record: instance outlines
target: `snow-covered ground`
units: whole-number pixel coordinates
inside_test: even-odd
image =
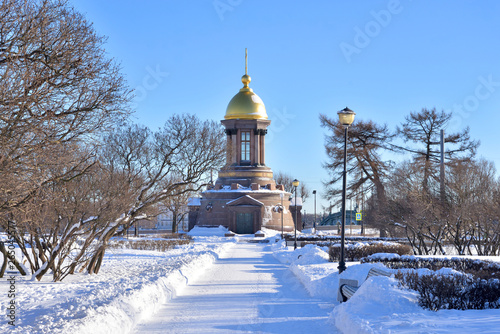
[[[15,327],[8,324],[9,319],[4,316],[0,323],[0,333],[130,333],[138,321],[143,321],[157,312],[161,304],[170,299],[190,280],[203,273],[219,255],[229,247],[231,243],[216,237],[206,237],[205,239],[217,238],[218,242],[197,242],[164,252],[123,249],[108,249],[100,271],[98,275],[78,274],[67,277],[63,282],[55,283],[50,282],[50,274],[40,282],[33,281],[28,277],[17,276],[16,288],[16,316]],[[0,305],[4,311],[9,302],[7,278],[1,278],[0,283]]]
[[[219,327],[221,332],[261,331],[267,333],[301,333],[304,327],[312,322],[318,325],[317,333],[435,333],[500,333],[500,310],[476,310],[466,311],[444,310],[433,312],[418,307],[416,293],[399,289],[394,278],[374,277],[364,281],[370,268],[381,264],[347,263],[347,269],[340,277],[364,282],[349,302],[337,303],[338,278],[337,263],[328,263],[327,250],[310,245],[294,250],[277,241],[272,232],[265,229],[267,244],[244,243],[244,248],[234,245],[239,241],[250,241],[250,237],[223,238],[224,228],[214,229],[195,229],[195,243],[164,252],[117,249],[108,251],[99,275],[76,274],[62,282],[52,283],[48,275],[41,283],[17,276],[16,289],[16,327],[10,326],[5,315],[0,323],[0,333],[118,333],[147,332],[165,311],[165,307],[178,307],[190,299],[197,300],[196,293],[200,293],[199,311],[184,315],[184,320],[190,317],[196,320],[198,332],[203,333],[203,317],[208,314],[200,311],[212,300],[220,307],[251,312],[246,314],[249,326],[243,328],[239,324],[229,323]],[[245,267],[238,265],[224,274],[220,266],[225,262],[235,266],[233,257],[249,264],[248,277],[242,286],[217,284],[217,280],[239,280],[245,273]],[[293,274],[302,284],[295,288],[305,292],[295,303],[277,303],[278,299],[286,302],[296,295],[288,295],[285,286],[290,283],[283,278],[286,271]],[[9,302],[7,277],[0,280],[0,304],[3,310]],[[202,299],[201,284],[216,286],[218,292],[209,294],[209,299]],[[314,312],[294,316],[294,304],[300,311],[308,299]],[[247,309],[241,305],[247,297],[252,298],[252,308]],[[271,306],[283,313],[272,314],[261,312]],[[242,258],[241,249],[246,249],[248,259]],[[255,284],[260,284],[259,289],[249,290]],[[287,322],[296,326],[279,326]],[[237,320],[228,315],[228,322]],[[500,262],[499,257],[490,259]],[[187,299],[182,298],[194,293]]]
[[[411,291],[399,289],[395,278],[381,277],[372,277],[365,281],[369,271],[373,266],[381,267],[388,271],[392,271],[379,264],[360,264],[359,262],[347,263],[347,269],[339,276],[337,268],[338,263],[329,263],[327,249],[308,245],[293,252],[282,243],[278,243],[273,246],[275,256],[282,261],[290,264],[290,268],[301,281],[312,296],[328,296],[336,300],[338,288],[339,278],[352,279],[362,283],[360,288],[349,301],[342,303],[336,303],[330,315],[330,319],[337,329],[344,333],[500,333],[500,309],[460,311],[456,310],[440,310],[436,312],[425,310],[418,306],[416,293]],[[500,257],[488,257],[488,260],[500,262]]]
[[[176,298],[165,304],[155,316],[136,327],[136,333],[303,333],[332,333],[332,326],[327,322],[333,305],[328,298],[310,296],[294,275],[288,270],[288,266],[281,263],[274,257],[268,244],[239,242],[215,261],[214,265],[201,276],[190,283]]]

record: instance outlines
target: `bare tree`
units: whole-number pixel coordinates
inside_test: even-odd
[[[378,125],[372,121],[367,121],[357,120],[349,129],[347,155],[348,173],[351,175],[359,175],[359,178],[351,178],[348,187],[348,191],[352,194],[357,191],[361,186],[367,182],[372,183],[377,190],[377,194],[382,200],[385,196],[384,180],[391,166],[392,162],[382,160],[381,156],[382,150],[392,150],[391,141],[394,136],[388,129],[386,125],[382,126]],[[325,146],[328,157],[328,161],[325,166],[332,178],[326,184],[329,188],[328,194],[330,198],[337,196],[341,191],[337,186],[338,182],[342,180],[343,163],[344,137],[344,129],[338,121],[329,118],[325,115],[320,115],[321,125],[332,133],[326,137]]]
[[[40,187],[65,178],[72,174],[74,169],[81,169],[81,161],[77,161],[75,165],[69,164],[57,174],[46,173],[46,166],[58,158],[51,152],[58,151],[58,146],[77,141],[87,141],[128,114],[127,105],[131,96],[117,65],[106,57],[103,45],[106,39],[97,35],[88,21],[64,1],[52,0],[36,1],[4,0],[0,5],[0,92],[0,178],[5,181],[0,183],[0,212],[20,206],[34,196]]]
[[[106,231],[100,235],[98,242],[98,248],[88,265],[88,273],[98,273],[109,239],[119,231],[125,231],[138,220],[150,217],[158,204],[166,202],[170,198],[178,197],[184,194],[197,192],[209,183],[209,176],[210,170],[220,168],[224,162],[226,150],[222,128],[218,123],[211,121],[202,122],[194,116],[186,115],[174,115],[166,123],[164,128],[153,134],[146,128],[133,125],[125,126],[106,138],[102,164],[107,168],[122,175],[124,182],[122,186],[133,198],[129,204],[127,210],[106,224]]]
[[[295,191],[295,187],[293,186],[293,182],[295,178],[291,176],[291,175],[281,171],[277,171],[279,172],[274,173],[274,180],[275,178],[277,184],[280,184],[284,186],[285,191],[292,193]],[[309,190],[306,183],[304,182],[300,182],[298,192],[298,196],[301,197],[302,201],[305,202],[305,201],[309,195]]]
[[[500,217],[498,209],[498,190],[500,185],[493,163],[483,160],[477,161],[471,160],[448,164],[446,184],[448,196],[448,209],[446,215],[441,215],[442,208],[440,196],[431,196],[428,192],[434,193],[439,187],[438,182],[428,183],[433,187],[426,190],[422,181],[424,171],[417,165],[412,162],[407,161],[396,169],[388,186],[388,218],[394,225],[403,230],[416,254],[445,254],[445,245],[451,245],[459,255],[495,255],[500,253],[500,228],[498,224]]]
[[[406,234],[416,253],[423,254],[435,254],[439,252],[445,254],[443,243],[452,241],[459,254],[463,254],[469,247],[474,238],[467,226],[472,226],[466,215],[454,216],[457,212],[461,212],[462,205],[456,206],[457,191],[450,188],[452,180],[461,175],[460,170],[455,167],[470,164],[480,143],[471,139],[468,128],[458,133],[449,134],[445,137],[446,147],[445,156],[448,160],[446,164],[448,198],[444,197],[440,185],[439,177],[440,149],[440,131],[445,128],[452,116],[452,113],[438,112],[434,109],[430,110],[424,108],[418,113],[412,112],[397,130],[398,135],[407,143],[412,143],[412,145],[396,147],[399,152],[409,152],[413,154],[413,161],[405,163],[395,171],[391,184],[392,189],[387,214],[398,226],[403,227]]]
[[[495,200],[498,193],[499,181],[493,163],[484,160],[455,163],[450,169],[447,185],[449,193],[449,202],[450,208],[447,221],[447,238],[459,254],[499,255],[500,239],[499,235],[500,231],[498,209],[498,204]]]
[[[188,213],[187,203],[189,198],[194,194],[190,191],[182,192],[179,191],[178,193],[172,196],[167,197],[166,200],[161,203],[160,207],[166,211],[166,212],[170,212],[172,216],[172,226],[171,233],[177,233],[179,224],[182,222]],[[181,180],[177,180],[176,181],[174,177],[169,183],[177,183]],[[188,190],[189,186],[185,186],[186,190]]]
[[[428,196],[423,189],[422,179],[423,171],[413,163],[407,161],[400,164],[393,172],[387,184],[387,206],[385,213],[387,222],[398,230],[402,230],[416,254],[445,254],[444,246],[446,230],[446,226],[441,219],[441,205],[439,198]]]
[[[126,201],[127,194],[123,192],[116,177],[109,177],[97,162],[85,167],[85,171],[74,171],[70,178],[44,185],[38,189],[36,195],[27,200],[22,206],[11,208],[9,212],[9,217],[16,222],[17,232],[14,236],[27,261],[32,274],[38,281],[51,270],[55,282],[78,270],[82,269],[94,250],[92,246],[96,238],[106,230],[106,222],[113,219],[127,208],[130,201]],[[71,145],[65,144],[59,153],[62,160],[74,158],[79,154],[86,156],[86,152],[80,152],[77,145],[73,150],[68,150]],[[65,167],[64,161],[57,161],[48,170],[56,174]]]
[[[385,234],[387,228],[384,219],[383,211],[386,205],[385,182],[392,165],[391,161],[382,159],[382,152],[393,150],[392,141],[394,135],[388,129],[386,125],[381,126],[371,121],[356,120],[349,128],[347,155],[347,171],[350,176],[347,186],[347,197],[353,197],[365,186],[364,191],[375,189],[374,196],[371,202],[373,204],[369,215],[371,224],[381,229],[381,235]],[[328,171],[331,178],[325,183],[328,198],[337,200],[333,205],[341,202],[341,184],[343,173],[344,149],[344,129],[337,119],[332,119],[325,115],[320,115],[321,125],[330,132],[325,139],[325,147],[328,159],[324,166]]]
[[[90,217],[92,210],[85,210],[80,206],[89,201],[78,196],[82,191],[73,187],[82,177],[93,174],[92,170],[96,165],[94,141],[105,131],[128,115],[128,103],[131,96],[117,64],[106,56],[104,48],[105,38],[97,35],[88,21],[65,1],[53,0],[32,1],[6,0],[0,2],[0,119],[0,223],[6,228],[9,221],[15,221],[17,228],[14,237],[29,262],[30,269],[38,280],[51,269],[57,281],[66,274],[61,269],[68,263],[67,259],[73,252],[78,233],[95,225]]]
[[[310,192],[309,188],[305,182],[301,182],[299,186],[300,196],[302,200],[303,203],[305,203],[307,198],[309,197],[310,193]]]
[[[123,126],[105,137],[103,146],[94,162],[86,167],[86,171],[74,171],[73,177],[39,187],[37,194],[26,201],[25,205],[11,208],[10,213],[16,221],[18,226],[17,241],[28,260],[33,275],[38,281],[51,270],[54,282],[86,267],[89,273],[97,273],[102,263],[108,241],[114,235],[123,233],[138,220],[152,217],[156,214],[158,204],[199,190],[208,183],[208,174],[211,169],[219,167],[223,164],[225,149],[221,125],[210,121],[201,122],[195,116],[171,116],[164,128],[153,134],[147,128],[135,125]],[[74,159],[79,155],[86,156],[86,152],[80,152],[77,145],[70,151],[70,144],[61,145],[59,156],[65,159]],[[56,174],[67,165],[61,162],[51,166],[52,173]]]
[[[452,117],[452,113],[447,113],[443,111],[437,112],[435,108],[429,110],[424,108],[419,112],[412,112],[405,118],[405,122],[397,129],[397,133],[406,142],[414,144],[411,146],[398,147],[403,151],[413,153],[415,163],[419,164],[424,171],[423,180],[424,190],[428,192],[430,179],[431,178],[438,180],[438,168],[440,160],[440,131],[446,127]],[[445,137],[446,148],[445,155],[448,161],[467,161],[474,157],[480,142],[470,139],[469,127],[460,132],[448,134]]]

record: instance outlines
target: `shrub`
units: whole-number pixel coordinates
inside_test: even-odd
[[[345,261],[358,261],[365,257],[378,253],[394,253],[399,255],[412,254],[411,246],[406,245],[397,243],[379,242],[374,242],[370,243],[345,244]],[[335,244],[329,247],[329,262],[335,262],[339,261],[340,257],[340,244]]]
[[[342,236],[334,235],[297,235],[297,241],[302,241],[310,243],[317,242],[340,242]],[[372,242],[376,241],[399,242],[405,242],[408,240],[405,238],[383,237],[352,236],[345,236],[345,240],[351,242]],[[295,238],[293,234],[285,234],[285,239],[288,241],[293,241]]]
[[[385,258],[379,256],[373,257],[369,256],[360,260],[363,263],[370,263],[379,262],[392,269],[415,269],[426,268],[435,271],[444,268],[449,268],[472,275],[473,276],[480,279],[500,279],[500,264],[493,262],[474,259],[462,258],[432,258],[408,256]]]
[[[464,258],[424,258],[412,256],[389,257],[379,256],[369,256],[362,259],[361,263],[369,263],[379,262],[392,269],[410,269],[406,272],[397,272],[396,277],[400,282],[400,286],[417,291],[419,295],[418,300],[420,306],[435,311],[441,309],[456,309],[460,310],[473,309],[500,308],[500,264],[488,261]],[[418,273],[411,269],[424,269],[435,271],[445,268],[450,268],[461,273],[448,275],[432,273],[428,274]]]
[[[121,248],[143,250],[152,250],[164,252],[164,251],[175,248],[176,246],[181,245],[189,244],[191,240],[181,239],[153,239],[146,239],[142,240],[119,240],[110,242],[109,248]]]
[[[497,279],[492,279],[486,280],[463,274],[446,275],[440,274],[419,274],[415,272],[398,273],[396,276],[401,287],[408,288],[417,291],[419,295],[418,300],[420,306],[435,311],[442,309],[456,309],[460,310],[475,309],[500,308],[500,281]]]

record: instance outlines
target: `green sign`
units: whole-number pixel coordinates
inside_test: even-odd
[[[361,221],[362,219],[362,213],[356,213],[356,221]]]

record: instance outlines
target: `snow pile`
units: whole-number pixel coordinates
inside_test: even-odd
[[[396,279],[380,276],[374,276],[365,281],[349,301],[336,306],[331,314],[331,318],[338,329],[345,333],[454,333],[474,333],[485,332],[492,333],[497,332],[500,327],[500,310],[496,309],[459,311],[460,310],[440,310],[435,312],[423,309],[417,304],[417,293],[412,291],[398,288]]]
[[[338,269],[331,263],[324,263],[320,264],[300,265],[293,265],[289,268],[301,282],[312,297],[327,297],[333,300],[336,300],[338,285]]]
[[[305,246],[294,251],[289,251],[284,241],[282,241],[273,246],[274,256],[282,263],[290,264],[290,269],[301,282],[312,297],[325,297],[336,298],[338,283],[337,267],[334,263],[328,262],[329,257],[327,247],[320,248],[311,244]]]
[[[226,227],[222,226],[214,227],[205,227],[195,226],[187,233],[189,236],[196,237],[214,237],[212,236],[224,237],[226,233],[230,232],[229,231]]]
[[[401,290],[397,288],[397,283],[395,279],[382,276],[375,276],[362,283],[359,289],[348,302],[343,303],[335,307],[331,315],[335,323],[336,327],[344,333],[389,333],[388,327],[397,332],[410,323],[398,322],[393,319],[398,313],[423,311],[416,309],[417,298],[416,293]],[[420,331],[413,328],[413,332],[420,332]]]
[[[5,322],[0,323],[0,332],[7,333],[126,333],[132,331],[136,323],[150,317],[166,302],[172,298],[191,280],[204,272],[219,255],[228,250],[233,243],[219,243],[208,244],[191,244],[164,252],[132,250],[128,249],[109,250],[105,257],[100,273],[96,275],[79,274],[71,276],[61,283],[27,281],[28,278],[19,277],[17,283],[16,303],[18,307],[16,326],[12,327]],[[0,304],[5,306],[8,301],[6,294],[1,294]]]
[[[273,237],[280,238],[281,234],[281,231],[279,231],[271,229],[265,227],[261,227],[261,228],[262,229],[255,233],[260,233],[258,232],[265,234],[266,238],[269,237]]]
[[[402,257],[398,254],[392,253],[377,253],[366,257],[366,261],[368,262],[373,261],[394,260],[400,259]]]
[[[497,332],[500,327],[500,310],[496,309],[460,311],[458,310],[440,310],[436,312],[423,309],[418,304],[418,297],[416,292],[399,288],[397,280],[383,276],[377,276],[366,279],[370,269],[374,267],[384,268],[385,271],[396,271],[387,268],[380,263],[370,263],[348,262],[346,270],[339,277],[359,281],[360,287],[350,300],[344,303],[337,303],[337,295],[339,278],[338,269],[338,263],[329,263],[325,249],[312,245],[293,251],[290,246],[288,249],[282,241],[272,246],[274,256],[283,263],[290,263],[290,269],[301,282],[312,297],[320,297],[328,299],[333,303],[334,307],[330,317],[331,322],[343,333],[445,333],[454,332],[458,333]],[[373,258],[390,259],[398,259],[399,254],[375,254]],[[448,275],[456,275],[460,273],[450,268],[442,268],[436,273]],[[430,269],[417,269],[418,273],[425,274],[430,273]],[[500,262],[500,257],[490,257],[489,260]]]
[[[305,246],[296,252],[293,252],[297,254],[297,259],[292,262],[296,265],[306,265],[322,263],[328,262],[329,258],[328,251],[328,247],[320,248],[310,244]]]
[[[281,263],[300,264],[304,265],[306,264],[321,263],[328,262],[329,255],[328,254],[328,247],[319,248],[311,244],[307,245],[292,252],[288,251],[285,245],[285,241],[284,240],[277,243],[276,244],[273,249],[274,251],[274,255]]]

